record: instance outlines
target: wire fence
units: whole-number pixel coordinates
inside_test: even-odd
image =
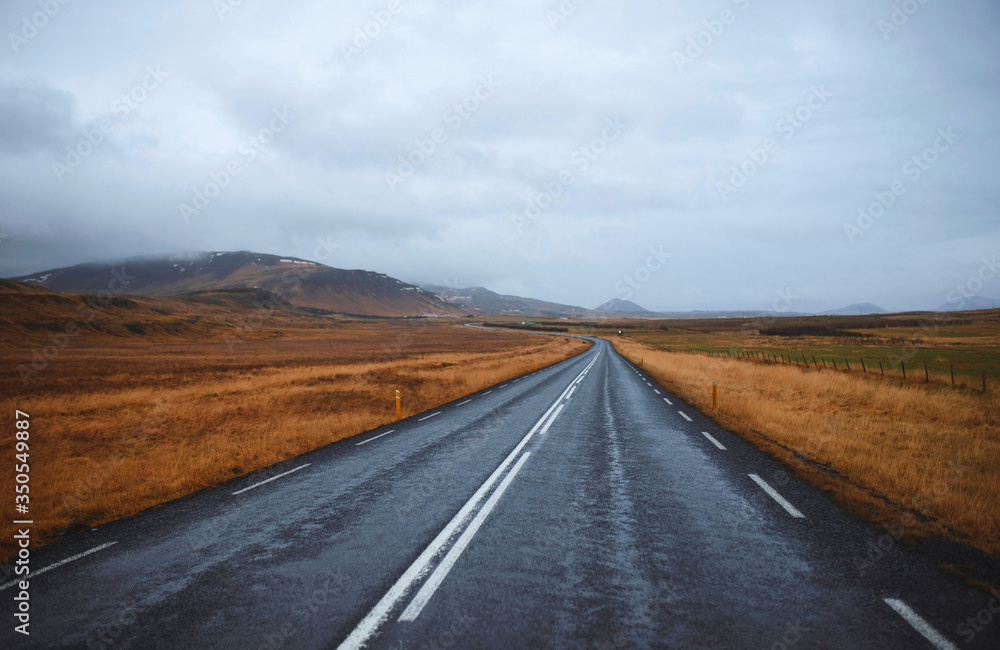
[[[992,374],[984,370],[971,373],[966,369],[960,368],[957,379],[954,364],[944,365],[915,361],[885,361],[871,358],[838,356],[834,357],[801,353],[790,353],[743,349],[736,351],[701,350],[701,352],[713,357],[760,363],[784,365],[794,365],[800,368],[879,376],[913,382],[949,384],[953,387],[967,387],[986,393],[991,387],[988,377]]]

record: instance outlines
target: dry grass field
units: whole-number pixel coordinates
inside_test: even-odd
[[[590,345],[577,339],[482,331],[463,327],[453,319],[368,320],[347,321],[276,313],[246,331],[214,328],[213,314],[202,315],[203,322],[173,315],[185,328],[160,327],[153,336],[129,333],[109,316],[100,329],[77,335],[27,384],[17,372],[47,340],[54,327],[28,328],[0,346],[4,369],[0,405],[12,427],[15,408],[31,415],[31,510],[37,540],[47,541],[76,528],[98,525],[395,420],[394,390],[402,390],[404,416],[428,409],[493,384],[567,358]],[[3,517],[1,556],[12,553],[11,517]],[[13,458],[13,436],[4,436],[3,458]],[[3,485],[13,485],[12,463],[3,463]],[[145,300],[141,309],[158,302]]]
[[[1000,550],[1000,390],[983,393],[969,387],[954,388],[942,382],[905,381],[887,380],[880,375],[816,370],[793,365],[767,364],[666,349],[661,345],[644,344],[640,333],[634,338],[609,337],[619,351],[639,363],[665,387],[705,412],[712,415],[712,382],[718,380],[720,400],[716,420],[790,466],[798,475],[830,492],[846,508],[873,523],[887,527],[897,538],[936,535],[959,541],[997,556]]]

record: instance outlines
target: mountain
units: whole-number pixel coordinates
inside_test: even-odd
[[[595,308],[595,311],[616,312],[629,312],[633,313],[637,312],[648,313],[646,309],[629,300],[612,299]]]
[[[855,303],[838,309],[824,312],[820,315],[841,315],[843,316],[858,315],[883,314],[888,313],[885,309],[871,303]]]
[[[983,310],[994,309],[1000,306],[1000,299],[978,296],[974,296],[970,298],[963,298],[954,302],[950,302],[939,307],[936,311],[942,312]]]
[[[577,317],[586,315],[588,310],[578,307],[509,295],[502,295],[481,287],[463,288],[453,288],[429,284],[420,284],[422,288],[439,296],[450,304],[460,308],[466,313],[493,316],[510,315],[534,317]]]
[[[78,294],[94,294],[105,293],[144,296],[181,296],[222,291],[256,289],[299,308],[321,313],[391,317],[423,315],[453,315],[459,311],[437,296],[383,274],[360,270],[344,270],[301,259],[242,251],[201,253],[150,258],[134,258],[117,263],[94,263],[49,270],[12,279],[22,283],[62,292]]]

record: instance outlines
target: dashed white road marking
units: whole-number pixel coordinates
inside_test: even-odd
[[[249,490],[259,487],[270,482],[291,474],[311,465],[311,463],[307,463],[288,471],[252,485],[232,493],[234,495],[238,495]]]
[[[569,393],[567,394],[565,399],[567,399],[567,400],[571,398],[577,387],[578,386],[574,385]]]
[[[520,379],[516,379],[511,382],[512,383],[518,383],[516,382],[520,381]]]
[[[658,389],[654,389],[654,392],[657,394],[661,394],[659,390]]]
[[[649,382],[646,382],[647,387],[648,386],[652,386],[653,385]]]
[[[117,541],[106,543],[86,551],[62,560],[45,568],[30,571],[28,575],[6,583],[0,586],[0,591],[15,585],[21,580],[29,580],[46,572],[104,549],[117,544]]]
[[[665,402],[669,405],[673,405],[671,401],[667,398],[663,398]]]
[[[805,516],[789,502],[777,492],[768,484],[756,474],[749,474],[749,477],[753,480],[770,496],[776,501],[791,515],[796,518],[805,518]]]
[[[884,602],[899,614],[909,624],[939,650],[958,650],[956,645],[954,644],[941,634],[906,604],[901,600],[889,598],[885,598]]]
[[[474,400],[470,399],[468,399],[456,405],[456,406],[460,406],[468,403]]]
[[[499,386],[498,389],[501,389],[507,386],[509,384],[506,384]]]
[[[432,414],[431,414],[422,418],[419,418],[418,421],[423,421],[434,417],[441,414],[441,412],[437,412]]]
[[[716,439],[707,432],[702,432],[703,435],[718,448],[721,450],[726,450],[725,446],[724,446]]]
[[[481,394],[484,396],[489,394],[494,391],[491,390],[489,391],[487,391]]]
[[[449,551],[417,593],[400,617],[398,621],[414,621],[419,615],[446,577],[463,552],[491,512],[531,453],[526,451],[521,457]]]
[[[693,421],[687,414],[682,411],[678,411],[678,412],[683,418],[689,422],[693,422]]]
[[[356,443],[356,446],[360,446],[368,443],[380,438],[388,435],[394,432],[394,430],[391,430],[373,437],[363,441]]]

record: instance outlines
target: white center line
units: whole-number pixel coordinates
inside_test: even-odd
[[[884,601],[887,604],[901,616],[917,631],[936,647],[940,650],[957,650],[957,646],[947,639],[902,601],[897,599],[885,598]]]
[[[0,591],[15,585],[19,580],[31,579],[46,572],[96,552],[117,544],[117,540],[113,542],[109,542],[89,550],[67,558],[47,567],[37,570],[30,571],[27,576],[11,581],[0,586]]]
[[[702,432],[703,435],[718,448],[721,450],[726,450],[726,448],[716,439],[707,432]]]
[[[518,383],[516,382],[520,381],[520,379],[516,379],[511,382],[512,383]]]
[[[489,391],[487,391],[481,394],[484,396],[489,394],[493,391],[491,390]]]
[[[432,563],[471,517],[488,492],[506,471],[543,424],[558,407],[576,380],[574,380],[544,414],[484,483],[392,586],[382,598],[360,622],[348,637],[338,646],[338,650],[352,650],[364,647],[368,640],[389,617],[391,612],[417,581],[421,580],[430,570]],[[592,367],[600,355],[599,351],[587,368]]]
[[[356,446],[360,446],[390,434],[394,432],[394,430],[391,430],[373,437],[363,441],[356,443]]]
[[[414,621],[419,615],[450,571],[514,478],[530,455],[527,451],[521,457],[457,541],[452,547],[400,616],[399,621]]]
[[[663,398],[665,402],[669,405],[672,405],[672,402],[667,398]]]
[[[693,422],[693,421],[687,414],[682,411],[678,411],[679,414],[685,419],[689,422]]]
[[[754,480],[761,488],[795,518],[805,518],[805,516],[789,502],[779,494],[775,490],[756,474],[749,474],[750,478]]]
[[[571,398],[577,387],[575,384],[572,389],[566,397],[567,400]]]
[[[311,463],[308,463],[288,471],[265,480],[232,493],[234,496],[268,483],[277,479],[288,475],[311,465]]]
[[[543,435],[547,433],[548,430],[560,413],[564,406],[561,403],[552,416],[540,431],[538,435]]]
[[[646,382],[647,387],[648,386],[651,386],[651,383],[650,382]]]
[[[657,394],[661,394],[659,390],[658,389],[654,389],[654,392]]]
[[[470,399],[468,399],[456,405],[456,406],[460,406],[468,403],[474,400]]]
[[[419,418],[418,421],[423,421],[431,418],[441,414],[441,412],[437,412],[432,414],[431,414],[422,418]]]
[[[498,387],[498,389],[499,389],[503,388],[507,386],[507,384],[505,384]]]

